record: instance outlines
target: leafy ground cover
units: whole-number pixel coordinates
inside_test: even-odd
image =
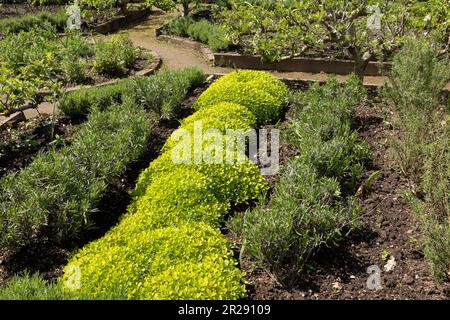
[[[78,84],[92,84],[119,77],[126,77],[143,68],[153,57],[139,49],[134,47],[126,35],[114,35],[110,40],[93,42],[86,39],[76,33],[60,38],[53,27],[49,26],[45,28],[35,28],[30,31],[11,34],[0,41],[0,67],[2,71],[0,75],[0,80],[2,84],[0,88],[0,106],[3,111],[10,112],[28,102],[36,104],[42,100],[41,91],[49,91],[56,94],[63,90],[63,86]],[[48,99],[54,99],[53,95]]]

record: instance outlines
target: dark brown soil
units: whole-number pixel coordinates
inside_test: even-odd
[[[410,182],[397,172],[394,163],[389,155],[388,141],[394,133],[388,122],[393,112],[382,108],[379,97],[373,97],[370,101],[359,106],[356,111],[357,117],[356,125],[363,139],[369,143],[373,150],[372,159],[366,166],[367,171],[362,181],[375,171],[379,170],[381,174],[370,190],[361,196],[361,204],[364,210],[361,229],[349,235],[338,248],[330,248],[323,250],[312,259],[310,270],[296,287],[285,287],[278,283],[272,275],[260,269],[255,269],[250,259],[244,259],[241,268],[248,273],[247,277],[251,299],[427,299],[450,299],[450,283],[438,285],[430,275],[428,265],[423,256],[422,235],[410,207],[402,197],[402,190],[408,188]],[[377,265],[381,270],[382,289],[370,290],[366,287],[368,277],[367,268],[372,265]],[[396,265],[392,271],[387,272],[383,269],[389,259],[394,257]]]
[[[34,6],[27,4],[2,4],[0,7],[0,18],[7,18],[18,17],[30,13],[34,13],[42,11],[56,12],[62,9],[65,6],[56,5]]]
[[[149,124],[152,128],[146,151],[141,158],[132,164],[124,174],[110,182],[107,193],[103,197],[98,206],[98,211],[93,220],[95,227],[82,234],[79,239],[73,239],[64,243],[55,243],[49,240],[42,241],[32,246],[25,247],[17,252],[12,252],[0,249],[0,285],[5,282],[14,274],[27,270],[32,273],[39,272],[46,279],[50,280],[61,275],[71,252],[104,235],[111,227],[117,223],[121,215],[125,213],[131,199],[130,195],[135,185],[138,176],[143,169],[147,168],[151,161],[160,155],[160,151],[163,145],[172,132],[179,126],[179,120],[163,120],[155,122],[149,113]],[[190,93],[181,106],[181,111],[177,118],[181,119],[186,117],[194,112],[192,105],[199,95],[204,91],[206,87],[196,89]]]
[[[75,123],[73,121],[59,117],[52,118],[51,116],[44,115],[26,122],[18,123],[13,126],[0,131],[0,178],[8,172],[19,170],[30,163],[38,153],[46,150],[51,147],[57,147],[73,133]]]

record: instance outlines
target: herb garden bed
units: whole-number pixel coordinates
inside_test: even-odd
[[[102,197],[95,219],[96,228],[85,233],[77,240],[73,242],[63,243],[48,241],[42,241],[22,249],[18,252],[0,250],[0,284],[8,280],[13,274],[27,270],[41,273],[45,279],[50,280],[63,275],[63,268],[67,263],[71,251],[100,237],[117,222],[131,200],[130,194],[136,183],[139,173],[160,154],[160,150],[169,136],[179,125],[178,120],[164,120],[157,122],[151,121],[152,117],[149,113],[150,118],[151,134],[148,140],[147,151],[130,167],[120,176],[109,182],[108,192]],[[194,110],[192,106],[197,97],[202,93],[205,87],[201,87],[191,93],[181,105],[180,117],[189,116]],[[22,166],[27,164],[32,160],[25,157]],[[14,167],[19,164],[14,160]]]
[[[393,110],[391,105],[386,111],[376,90],[371,89],[369,93],[369,100],[357,106],[355,127],[360,134],[362,139],[370,145],[372,154],[366,165],[366,171],[360,179],[365,182],[373,172],[380,171],[379,177],[367,192],[363,193],[359,198],[363,211],[361,228],[345,238],[338,248],[323,248],[311,261],[310,268],[296,286],[283,286],[270,274],[260,269],[255,269],[253,261],[247,258],[242,259],[241,268],[248,272],[247,279],[249,283],[250,298],[257,300],[354,299],[411,299],[415,300],[432,299],[450,299],[450,284],[439,284],[432,278],[420,244],[423,240],[419,222],[415,219],[411,207],[403,197],[402,191],[411,187],[411,182],[394,170],[395,164],[391,157],[388,142],[395,134],[390,123]],[[365,286],[369,275],[366,268],[370,265],[379,265],[382,272],[383,290],[370,290]],[[383,267],[391,257],[395,257],[396,265],[392,271],[385,272]],[[280,159],[286,159],[283,154],[293,153],[289,146],[283,145]],[[230,232],[228,236],[232,242],[237,240]],[[292,155],[286,158],[292,159]]]
[[[24,3],[26,4],[2,4],[0,7],[0,19],[5,18],[10,18],[19,17],[31,13],[35,13],[39,12],[46,11],[53,13],[60,11],[64,6],[58,5],[54,5],[34,6],[30,4]]]
[[[20,114],[16,114],[10,120],[7,116],[16,112],[20,112],[27,108],[36,107],[43,101],[51,101],[58,92],[78,90],[83,86],[102,85],[117,83],[120,78],[139,76],[146,76],[154,72],[161,65],[161,60],[155,53],[139,48],[134,47],[127,35],[115,35],[110,40],[93,42],[76,33],[70,33],[61,38],[53,27],[48,29],[34,28],[27,32],[23,31],[17,34],[10,34],[0,41],[1,51],[0,59],[1,63],[0,110],[8,121],[20,120]],[[5,125],[5,119],[1,119],[1,125]],[[39,73],[39,78],[33,75]]]
[[[33,272],[38,271],[47,279],[52,279],[62,275],[63,267],[67,262],[71,251],[101,236],[115,224],[131,200],[130,194],[133,189],[139,174],[149,163],[159,155],[162,145],[179,124],[177,119],[185,117],[193,112],[192,105],[196,99],[207,86],[207,83],[201,84],[204,78],[199,71],[189,70],[185,72],[176,72],[153,76],[147,80],[135,80],[142,86],[149,85],[148,93],[155,89],[154,95],[141,99],[134,95],[143,105],[146,101],[150,103],[147,118],[150,134],[142,148],[146,151],[129,164],[124,172],[108,181],[106,191],[96,205],[97,211],[91,219],[96,228],[89,228],[74,238],[58,241],[50,235],[46,239],[45,230],[27,245],[22,246],[17,250],[0,249],[0,283],[4,283],[12,274],[28,270]],[[5,131],[1,134],[7,143],[4,149],[20,150],[3,159],[7,164],[2,175],[11,173],[16,170],[24,167],[33,161],[38,151],[45,152],[58,145],[48,146],[51,140],[47,131],[55,125],[54,133],[60,133],[60,144],[70,146],[74,141],[71,137],[75,128],[75,137],[78,131],[72,124],[80,125],[85,120],[84,113],[70,113],[52,120],[48,119],[34,120],[25,124],[24,128]],[[155,110],[161,103],[167,103],[166,107],[176,108],[176,114],[167,113],[163,116]],[[108,109],[113,101],[102,100],[105,104],[103,108]],[[121,94],[137,94],[133,91],[121,91]],[[17,162],[17,157],[23,154],[25,158]],[[25,149],[29,150],[28,154],[19,153]],[[83,89],[86,93],[95,89]],[[24,146],[15,145],[16,141]],[[95,99],[91,98],[90,102],[94,103]],[[133,82],[129,79],[128,86]]]
[[[0,132],[0,178],[7,172],[19,170],[29,164],[38,152],[46,151],[50,145],[56,146],[64,140],[71,136],[73,129],[73,125],[72,120],[58,116],[54,118],[47,115],[26,122],[1,131]]]

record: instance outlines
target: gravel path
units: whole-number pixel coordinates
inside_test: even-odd
[[[161,56],[163,62],[162,69],[178,69],[193,66],[198,67],[208,74],[215,73],[221,74],[231,72],[232,68],[227,68],[211,66],[197,51],[167,42],[158,40],[156,37],[155,30],[174,17],[178,13],[165,13],[159,10],[157,10],[152,13],[147,20],[140,22],[121,31],[129,34],[131,39],[136,46],[140,46],[146,49],[154,51]],[[271,72],[281,78],[308,80],[315,81],[322,81],[327,79],[330,75],[322,73],[316,74],[301,72]],[[385,82],[385,77],[365,77],[364,83],[368,85],[373,85],[380,86]],[[345,80],[348,76],[337,76],[338,80]]]
[[[155,29],[161,26],[172,18],[175,17],[176,13],[164,13],[161,11],[155,11],[148,19],[133,26],[124,29],[120,32],[125,32],[129,34],[131,39],[135,45],[154,51],[161,56],[163,62],[162,69],[178,69],[195,66],[200,68],[206,73],[227,73],[231,71],[231,69],[211,66],[197,51],[156,39]]]

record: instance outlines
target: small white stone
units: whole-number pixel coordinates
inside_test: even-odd
[[[389,272],[393,270],[395,268],[396,264],[395,257],[393,256],[392,255],[384,266],[384,270],[385,272]]]

